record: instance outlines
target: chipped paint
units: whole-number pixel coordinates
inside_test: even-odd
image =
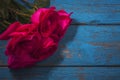
[[[67,49],[65,49],[64,48],[63,53],[69,53],[71,52]]]
[[[119,48],[120,47],[120,43],[118,42],[119,43],[115,42],[113,43],[105,42],[107,43],[104,42],[100,43],[102,42],[97,43],[99,42],[89,42],[89,44],[96,46],[101,46],[107,48],[111,47],[115,47]]]
[[[68,53],[66,54],[66,58],[72,58],[72,54]]]
[[[114,54],[112,53],[111,53],[107,55],[106,60],[107,63],[110,63],[111,59],[112,58]]]
[[[85,78],[85,74],[83,73],[78,74],[79,76],[78,75],[79,79],[80,80],[87,80]]]
[[[82,54],[78,53],[78,57],[81,57],[81,55]]]
[[[84,67],[81,67],[78,69],[83,70],[84,70]]]

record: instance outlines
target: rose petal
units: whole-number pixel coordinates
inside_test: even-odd
[[[58,11],[58,12],[60,16],[60,18],[59,16],[60,20],[59,18],[61,26],[63,30],[63,31],[67,29],[71,22],[70,14],[69,14],[63,10],[62,10]]]
[[[54,10],[55,8],[56,7],[51,7],[49,8],[39,8],[36,12],[32,14],[31,18],[31,22],[34,24],[39,25],[40,21],[43,16],[44,15],[50,10]]]
[[[4,31],[0,36],[0,40],[7,40],[11,37],[8,35],[15,31],[19,26],[20,28],[21,23],[17,22],[14,22],[14,23],[10,25],[7,29],[7,30]]]
[[[31,17],[31,22],[34,24],[39,25],[40,16],[41,16],[49,9],[43,8],[39,8]]]

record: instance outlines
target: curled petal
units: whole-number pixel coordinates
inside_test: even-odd
[[[61,28],[62,26],[63,31],[67,29],[71,22],[72,21],[70,17],[70,14],[69,14],[63,10],[62,10],[58,11],[58,12],[60,16],[59,19],[60,17],[59,21],[60,19]]]
[[[20,27],[21,24],[19,22],[15,22],[9,26],[6,31],[3,32],[0,36],[0,40],[7,40],[11,37],[10,36],[9,34],[10,34],[16,30],[16,29]]]
[[[47,11],[49,10],[45,8],[39,8],[31,17],[31,22],[37,25],[39,25],[39,20],[42,15],[45,14],[46,10]]]
[[[55,10],[55,7],[50,7],[52,8],[39,8],[36,12],[32,14],[31,18],[31,22],[34,24],[39,25],[40,21],[43,16],[44,15],[48,12],[50,11],[48,10]]]

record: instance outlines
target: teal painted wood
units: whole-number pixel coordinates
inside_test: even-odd
[[[51,0],[51,6],[56,6],[58,10],[59,9],[64,9],[68,11],[69,12],[73,12],[74,14],[72,16],[73,20],[74,19],[76,20],[72,23],[74,24],[78,23],[76,24],[120,24],[120,0]]]
[[[0,41],[0,80],[120,80],[120,28],[120,0],[51,0],[51,7],[52,5],[57,7],[57,9],[64,9],[68,11],[66,12],[75,12],[72,16],[74,25],[71,25],[62,41],[60,42],[59,47],[56,53],[52,56],[46,60],[38,63],[35,67],[22,69],[18,70],[11,70],[7,68],[7,58],[4,54],[5,48],[7,41]],[[75,25],[77,24],[84,24],[84,26],[82,25]],[[99,24],[99,26],[97,25],[93,25],[95,24]],[[29,1],[33,1],[35,0],[31,0]]]
[[[7,68],[0,68],[0,80],[120,80],[120,68],[115,68],[111,67],[107,68],[108,67],[104,68],[95,68],[97,67],[92,68],[92,67],[89,68],[85,67],[87,68],[81,67],[50,67],[52,68],[48,67],[43,67],[45,68],[39,67],[40,68],[35,67],[33,68],[29,68],[21,70],[15,70],[17,71],[10,70]]]
[[[37,64],[40,65],[68,65],[66,66],[71,65],[79,66],[84,65],[120,65],[120,34],[120,26],[86,26],[80,25],[82,26],[71,25],[68,30],[62,41],[60,42],[59,47],[56,53],[52,56],[46,60],[39,63]],[[0,65],[6,65],[7,61],[7,57],[4,54],[5,48],[3,48],[5,45],[5,41],[0,41],[0,63],[1,61]]]

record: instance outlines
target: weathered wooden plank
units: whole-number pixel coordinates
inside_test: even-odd
[[[44,61],[39,63],[39,65],[120,65],[120,26],[79,26],[73,25],[71,26],[70,26],[67,32],[67,33],[61,42],[60,41],[59,47],[56,53],[51,57]],[[5,48],[3,48],[5,45],[5,41],[0,41],[0,65],[6,65],[7,59],[7,58],[4,54]]]
[[[85,67],[87,68],[83,67],[46,67],[42,68],[44,67],[38,67],[40,68],[33,67],[35,68],[29,68],[21,70],[15,70],[17,71],[10,70],[7,68],[0,68],[0,80],[120,80],[120,68],[99,68],[93,67],[95,68],[91,67],[89,68]]]
[[[78,23],[85,24],[120,24],[120,0],[51,0],[51,6],[56,6],[58,10],[59,9],[64,9],[68,11],[69,12],[73,12],[74,14],[72,16],[73,19],[75,19],[73,22],[73,24],[77,24],[75,23],[80,24]]]

